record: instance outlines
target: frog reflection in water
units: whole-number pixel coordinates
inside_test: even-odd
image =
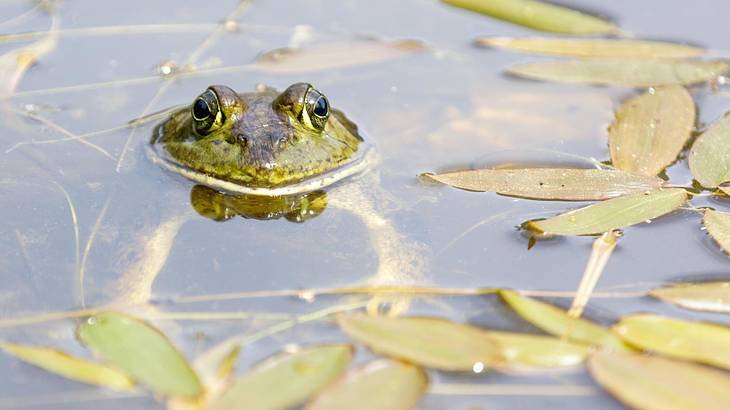
[[[237,214],[250,218],[265,219],[284,217],[295,222],[301,222],[321,213],[327,205],[347,210],[358,216],[368,228],[372,245],[379,257],[378,270],[369,282],[374,285],[402,285],[418,283],[425,268],[422,246],[401,235],[382,213],[387,194],[379,187],[378,172],[368,172],[377,161],[374,150],[363,141],[356,126],[341,112],[331,107],[327,98],[310,84],[296,83],[280,93],[270,88],[262,88],[256,92],[240,94],[225,86],[211,86],[195,99],[192,105],[172,112],[168,118],[154,129],[150,146],[150,157],[157,164],[198,183],[191,195],[193,206],[201,214],[214,220],[225,220]],[[347,177],[353,178],[334,185]],[[153,279],[147,278],[149,288]]]
[[[284,218],[291,222],[302,223],[320,215],[325,209],[327,205],[327,197],[326,192],[319,190],[307,194],[269,197],[264,196],[241,194],[230,194],[218,191],[203,185],[197,185],[192,188],[190,197],[191,205],[199,215],[217,221],[225,221],[237,216],[249,219],[266,220]]]

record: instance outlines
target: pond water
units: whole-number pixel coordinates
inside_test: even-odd
[[[143,1],[103,2],[76,0],[52,5],[60,35],[54,47],[25,73],[12,97],[2,101],[0,168],[0,275],[0,310],[3,320],[126,302],[151,315],[190,358],[229,336],[265,330],[282,318],[364,300],[341,296],[295,297],[290,290],[374,284],[461,288],[504,287],[525,290],[566,292],[566,297],[549,299],[567,307],[583,273],[594,238],[572,237],[541,241],[528,252],[527,238],[516,228],[523,220],[549,216],[583,204],[527,200],[460,190],[421,182],[418,173],[509,162],[569,164],[608,160],[607,128],[619,103],[636,92],[628,89],[542,83],[517,79],[502,74],[510,65],[542,58],[474,47],[471,41],[481,35],[524,36],[535,32],[431,1],[254,1],[243,7],[236,1]],[[323,213],[302,223],[236,217],[221,223],[198,215],[191,207],[191,182],[152,165],[144,153],[154,121],[130,130],[125,124],[139,116],[189,102],[210,84],[224,84],[243,92],[263,83],[282,89],[297,81],[311,82],[352,119],[381,156],[377,169],[357,181],[362,197],[339,199],[333,190]],[[723,315],[690,313],[636,294],[669,281],[726,276],[728,259],[700,228],[700,217],[693,211],[679,211],[648,224],[627,228],[608,264],[586,315],[606,324],[629,312],[648,311],[730,323]],[[422,400],[419,409],[623,408],[580,371],[539,376],[432,374],[432,382],[482,385],[473,395],[436,390]],[[698,44],[720,54],[727,48],[726,24],[730,3],[718,1],[574,1],[569,5],[611,18],[634,36]],[[199,69],[248,65],[262,52],[289,46],[310,46],[357,41],[366,36],[384,40],[417,39],[427,44],[429,50],[372,64],[302,72],[278,73],[250,70],[216,70],[170,79],[160,75],[159,64],[173,62],[180,68],[190,61]],[[70,408],[163,408],[149,397],[112,395],[46,373],[0,354],[0,407]],[[408,313],[433,315],[504,329],[537,332],[490,296],[420,298],[411,303]],[[290,344],[308,344],[348,340],[331,323],[311,321],[245,346],[240,370]],[[52,320],[31,324],[0,323],[0,339],[53,346],[86,355],[74,338],[74,320]],[[0,2],[0,31],[5,34],[48,30],[53,20],[33,2],[10,0]],[[703,86],[691,89],[698,107],[700,126],[710,123],[730,108],[727,98]],[[679,162],[667,172],[674,184],[687,186],[692,180],[686,162]],[[258,291],[283,292],[285,296],[218,299],[204,295]],[[366,205],[387,227],[373,234],[374,223],[341,203]],[[82,32],[74,28],[130,26],[125,33]],[[33,42],[0,41],[0,55]],[[231,312],[262,312],[247,319],[223,320]],[[160,312],[190,312],[179,320],[160,320]],[[692,204],[726,207],[728,203],[698,199]],[[146,33],[140,25],[179,25]],[[213,35],[217,23],[228,19],[230,28]],[[357,361],[365,361],[371,354],[360,348]],[[81,141],[72,137],[107,130]]]

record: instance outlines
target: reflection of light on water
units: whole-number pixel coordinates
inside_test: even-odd
[[[314,302],[316,297],[314,292],[312,291],[306,290],[308,291],[302,291],[298,293],[297,297],[307,302],[307,303],[311,303]]]
[[[473,369],[473,372],[478,374],[483,372],[485,367],[483,363],[481,362],[476,362],[473,366],[472,371]]]

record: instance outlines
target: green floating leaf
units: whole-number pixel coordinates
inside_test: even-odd
[[[560,235],[590,235],[597,234],[647,221],[673,211],[685,203],[687,199],[687,193],[684,189],[676,188],[668,188],[638,193],[611,199],[592,205],[572,211],[544,220],[529,221],[523,224],[524,228],[530,230],[541,233]]]
[[[616,119],[609,129],[609,147],[613,166],[627,172],[649,176],[657,175],[666,167],[675,161],[689,138],[695,122],[695,106],[691,96],[683,86],[672,85],[648,91],[625,102],[616,114]]]
[[[727,114],[707,130],[700,135],[694,143],[690,152],[688,161],[693,177],[703,186],[709,188],[713,188],[717,187],[723,183],[730,181],[730,115]]]
[[[648,356],[635,353],[600,351],[593,354],[589,361],[589,370],[596,381],[618,399],[634,409],[653,410],[717,410],[726,409],[730,400],[730,378],[723,372],[690,363],[675,361],[655,356]]]
[[[396,361],[384,360],[379,360],[370,363],[352,372],[320,393],[303,410],[340,410],[344,409],[353,410],[406,410],[414,408],[416,404],[425,392],[428,385],[428,378],[423,370],[415,366]]]
[[[730,282],[710,282],[706,283],[696,283],[678,284],[667,287],[650,290],[649,295],[654,297],[677,305],[684,308],[693,310],[730,313]]]
[[[330,345],[304,349],[293,353],[280,354],[265,361],[234,381],[231,386],[211,405],[211,410],[231,410],[235,409],[256,410],[285,410],[298,405],[338,378],[350,364],[353,354],[353,348],[349,345]]]
[[[317,71],[377,63],[413,54],[425,52],[429,49],[421,42],[416,40],[402,40],[389,42],[373,40],[360,40],[358,41],[342,42],[316,46],[308,48],[289,48],[270,51],[259,56],[253,66],[256,69],[271,73],[286,74]]]
[[[704,54],[704,49],[680,44],[666,42],[619,39],[615,40],[599,39],[579,39],[546,37],[536,38],[483,37],[476,40],[477,44],[482,46],[500,48],[528,53],[564,56],[571,56],[585,58],[639,58],[643,59],[656,58],[687,58],[694,57]]]
[[[135,379],[148,386],[158,394],[192,398],[198,396],[204,391],[198,377],[186,360],[160,331],[139,319],[117,312],[106,312],[92,316],[78,328],[78,337],[99,356],[109,363],[123,370]]]
[[[580,343],[612,349],[618,349],[627,350],[626,346],[619,337],[608,329],[587,320],[570,316],[567,312],[554,306],[519,294],[513,291],[503,290],[499,292],[501,297],[516,313],[529,322],[547,332],[557,337]]]
[[[533,168],[527,169],[485,169],[457,171],[440,174],[423,174],[428,178],[458,188],[474,191],[488,191],[506,195],[538,199],[567,200],[602,200],[631,193],[642,192],[660,187],[663,182],[660,178],[635,175],[619,171],[595,169]]]
[[[638,347],[682,359],[696,361],[730,369],[730,328],[714,324],[686,321],[650,314],[637,314],[622,318],[614,327],[614,331],[629,343]]]
[[[528,371],[572,367],[583,363],[592,349],[589,345],[573,343],[567,340],[562,340],[557,337],[496,331],[489,331],[489,335],[498,343],[504,362],[500,365],[500,369],[514,371]]]
[[[0,343],[0,349],[20,359],[50,372],[55,373],[70,379],[86,383],[105,387],[117,390],[128,390],[132,388],[134,383],[128,376],[121,372],[103,365],[79,358],[54,349],[21,345],[12,343]]]
[[[543,2],[531,0],[443,0],[446,4],[484,14],[499,19],[542,31],[571,34],[594,34],[615,33],[620,30],[611,22],[567,8]]]
[[[730,213],[711,210],[708,209],[704,212],[703,223],[707,231],[710,235],[720,246],[726,253],[730,253]]]
[[[618,60],[573,60],[522,64],[513,66],[508,72],[518,76],[538,80],[572,83],[578,83],[602,85],[618,85],[632,87],[645,87],[678,84],[683,86],[711,80],[726,74],[730,71],[730,62],[724,60],[706,61]]]
[[[364,314],[348,314],[338,316],[338,324],[345,333],[365,344],[375,351],[385,355],[406,360],[423,366],[450,371],[472,371],[475,364],[480,363],[486,367],[493,365],[501,360],[499,348],[487,332],[481,329],[436,318],[416,317],[406,317],[396,318],[381,316],[372,316]]]

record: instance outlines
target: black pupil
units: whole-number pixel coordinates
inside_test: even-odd
[[[327,100],[323,97],[319,97],[314,106],[313,112],[316,116],[320,117],[324,117],[327,116],[328,112],[328,105]]]
[[[208,105],[206,101],[201,98],[199,98],[195,103],[193,107],[193,114],[196,119],[207,119],[210,115],[210,110]]]

